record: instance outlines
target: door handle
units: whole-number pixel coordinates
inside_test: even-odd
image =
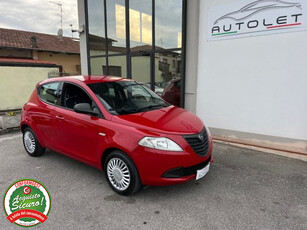
[[[57,119],[61,120],[65,120],[65,118],[61,116],[56,116]]]

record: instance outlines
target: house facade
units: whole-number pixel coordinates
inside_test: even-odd
[[[31,94],[36,83],[42,80],[52,77],[68,75],[75,75],[81,73],[80,56],[79,41],[77,41],[67,37],[60,37],[53,35],[30,32],[0,28],[0,109],[0,113],[13,110],[20,110]]]

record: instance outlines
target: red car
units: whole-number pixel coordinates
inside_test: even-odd
[[[28,102],[24,106],[22,111],[21,128],[24,146],[29,156],[39,156],[43,154],[46,148],[54,150],[104,171],[107,180],[113,190],[122,195],[127,195],[138,191],[142,185],[172,185],[203,177],[208,171],[213,159],[212,154],[212,140],[209,131],[198,117],[187,111],[169,104],[147,88],[132,80],[108,76],[75,76],[49,79],[38,83]]]
[[[178,79],[172,79],[165,89],[162,94],[162,98],[166,101],[171,104],[179,107],[180,105],[180,87],[181,79],[179,78],[180,79],[176,78]]]

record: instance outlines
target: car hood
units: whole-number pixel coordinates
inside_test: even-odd
[[[169,106],[169,107],[140,113],[132,114],[127,115],[113,116],[112,121],[122,124],[138,128],[152,131],[161,133],[178,134],[193,134],[198,133],[202,130],[204,126],[202,121],[195,115],[181,108],[173,106]]]

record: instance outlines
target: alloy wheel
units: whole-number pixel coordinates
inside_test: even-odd
[[[24,135],[24,142],[26,150],[30,153],[34,153],[36,147],[35,138],[31,132],[30,131],[26,131]]]
[[[127,189],[129,187],[130,183],[130,178],[131,178],[129,169],[125,162],[122,160],[118,158],[113,158],[108,162],[107,167],[107,175],[109,180],[112,185],[112,186],[121,191],[123,191]]]

